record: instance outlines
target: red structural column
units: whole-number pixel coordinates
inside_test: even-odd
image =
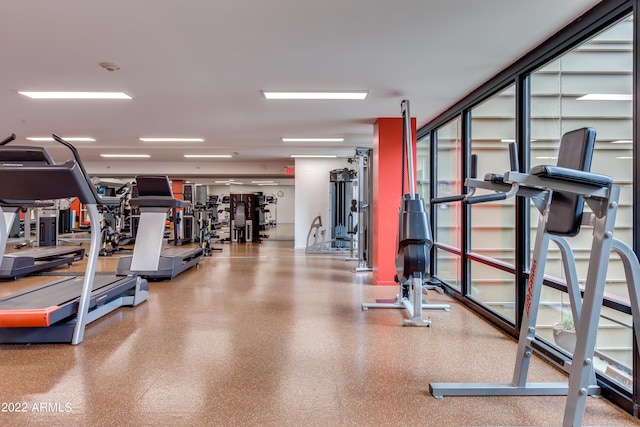
[[[397,249],[398,215],[402,194],[408,193],[407,172],[405,166],[405,181],[404,190],[401,186],[402,176],[402,139],[403,125],[402,118],[378,118],[374,126],[373,156],[372,154],[373,178],[372,191],[373,195],[372,212],[373,231],[372,264],[372,280],[375,285],[395,285],[394,278],[396,273],[395,262],[395,257]],[[413,149],[415,154],[416,136],[416,120],[412,117],[411,122],[413,141]]]

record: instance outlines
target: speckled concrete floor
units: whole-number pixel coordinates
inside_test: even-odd
[[[343,261],[344,256],[310,255],[292,249],[292,242],[267,240],[262,244],[229,244],[199,265],[170,281],[151,283],[149,300],[136,308],[122,308],[90,325],[81,345],[0,345],[0,403],[0,425],[175,426],[558,426],[562,421],[565,397],[449,397],[438,401],[428,393],[429,382],[470,381],[508,382],[511,378],[517,343],[447,297],[431,291],[428,302],[452,303],[452,312],[430,311],[433,328],[402,328],[399,310],[361,310],[360,303],[394,296],[396,288],[369,285],[370,273],[351,274],[352,263]],[[640,423],[605,399],[588,399],[584,425],[626,426]],[[566,376],[535,357],[528,377],[533,381],[560,381]],[[48,278],[33,277],[0,284],[0,296]],[[114,271],[116,258],[100,258],[99,270]]]

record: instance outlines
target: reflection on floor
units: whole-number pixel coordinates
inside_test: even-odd
[[[433,328],[403,328],[398,310],[361,310],[360,303],[393,296],[395,288],[369,285],[370,273],[351,274],[354,263],[345,262],[342,256],[321,255],[305,256],[304,251],[294,251],[292,242],[266,239],[262,244],[224,244],[222,250],[172,281],[151,282],[149,300],[138,307],[118,310],[89,326],[81,345],[0,345],[0,376],[2,380],[0,423],[4,426],[48,425],[147,426],[410,426],[560,426],[565,397],[449,397],[439,401],[428,394],[428,382],[467,381],[508,382],[511,378],[517,343],[448,297],[431,292],[428,301],[452,304],[452,312],[430,311]],[[588,399],[584,425],[638,425],[638,421],[604,399]],[[531,381],[562,381],[566,376],[535,357],[530,370]],[[32,277],[0,284],[0,294],[4,295],[52,278]],[[99,259],[99,270],[114,272],[117,256]],[[70,268],[82,271],[82,262]]]

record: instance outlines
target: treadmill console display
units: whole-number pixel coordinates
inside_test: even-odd
[[[150,196],[162,196],[173,197],[171,186],[169,179],[165,176],[136,176],[136,183],[139,197]]]

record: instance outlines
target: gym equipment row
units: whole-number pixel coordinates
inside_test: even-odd
[[[98,194],[103,194],[110,197],[117,197],[121,202],[114,206],[98,206],[99,211],[101,228],[101,235],[102,247],[99,253],[100,256],[110,256],[115,253],[132,250],[126,247],[135,243],[135,230],[137,223],[131,214],[131,209],[127,208],[129,197],[135,186],[130,183],[126,183],[117,189],[103,186],[98,186]],[[128,221],[129,235],[124,233],[125,226]]]
[[[55,135],[54,140],[68,148],[74,159],[59,164],[55,164],[44,147],[7,146],[15,138],[14,134],[0,144],[0,158],[11,160],[0,163],[0,181],[13,183],[0,187],[0,198],[11,204],[19,204],[23,200],[31,201],[78,197],[85,205],[91,221],[91,243],[84,277],[65,278],[30,290],[12,295],[0,300],[0,342],[5,343],[67,342],[73,344],[82,342],[87,324],[123,306],[136,306],[148,298],[148,282],[137,276],[96,276],[96,267],[100,243],[99,215],[97,206],[101,204],[114,205],[120,201],[98,195],[83,165],[75,147]],[[0,219],[0,255],[4,255],[7,241],[7,226],[3,209]]]
[[[640,265],[632,249],[613,237],[620,190],[611,177],[589,172],[595,143],[595,129],[583,128],[563,134],[560,145],[557,166],[535,166],[527,173],[519,173],[515,144],[511,146],[512,169],[502,175],[488,174],[481,180],[470,178],[465,183],[470,192],[456,199],[468,204],[491,202],[516,196],[529,198],[540,213],[529,277],[513,377],[511,383],[433,383],[429,385],[432,395],[437,398],[448,396],[502,396],[567,395],[563,422],[564,426],[582,426],[587,395],[599,395],[600,389],[596,382],[594,366],[594,355],[599,318],[603,302],[607,269],[611,252],[615,252],[623,261],[634,325],[635,340],[640,342],[640,303],[638,289],[640,282]],[[576,345],[570,365],[568,383],[544,383],[528,382],[527,377],[530,362],[534,353],[542,349],[536,334],[536,321],[542,292],[545,266],[550,242],[557,244],[560,249],[577,337]],[[575,264],[570,245],[565,238],[578,235],[581,226],[592,227],[592,243],[584,289],[579,286]],[[494,193],[475,195],[478,189],[489,190]],[[592,211],[583,213],[585,202]]]
[[[206,203],[197,202],[193,209],[197,224],[198,241],[204,252],[204,256],[211,256],[213,251],[221,251],[221,248],[212,246],[212,242],[220,237],[216,232],[218,221],[217,202],[218,196],[209,196]]]
[[[99,195],[87,174],[75,147],[53,134],[54,139],[72,152],[74,159],[61,164],[55,164],[44,147],[6,146],[16,138],[12,136],[0,144],[0,159],[6,160],[0,165],[0,179],[19,184],[0,188],[1,209],[0,222],[0,256],[4,256],[8,235],[7,219],[16,212],[12,207],[35,206],[42,200],[76,197],[84,204],[90,219],[91,243],[84,277],[69,277],[0,299],[0,343],[41,343],[68,342],[78,345],[83,339],[86,325],[122,306],[136,306],[148,298],[148,283],[146,279],[172,278],[198,263],[203,257],[203,248],[162,250],[164,226],[169,209],[173,207],[186,207],[189,203],[173,198],[168,177],[142,176],[137,177],[138,197],[132,198],[130,204],[140,210],[139,239],[132,257],[121,258],[116,276],[95,276],[101,237],[98,205],[116,206],[121,203],[121,197],[107,197]]]

